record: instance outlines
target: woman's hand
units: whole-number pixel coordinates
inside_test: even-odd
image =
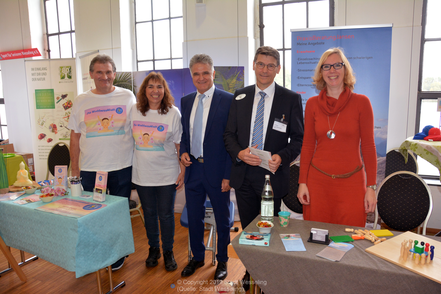
[[[183,169],[181,169],[181,171],[178,176],[177,180],[175,184],[177,185],[176,190],[178,190],[182,187],[184,183],[185,173],[185,168]]]
[[[306,184],[302,183],[304,184],[299,184],[298,193],[297,192],[297,197],[302,205],[308,205],[310,204],[310,200],[309,191]]]
[[[375,191],[371,188],[367,188],[364,200],[365,212],[367,213],[374,212],[376,207],[377,201],[376,195]]]

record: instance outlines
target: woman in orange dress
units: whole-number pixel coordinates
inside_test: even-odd
[[[367,213],[374,211],[376,206],[376,174],[377,168],[376,149],[374,139],[374,118],[371,104],[368,97],[353,92],[355,81],[352,69],[348,60],[339,48],[330,48],[323,54],[316,68],[313,82],[321,93],[307,100],[305,111],[305,130],[301,154],[298,199],[303,205],[303,215],[305,220],[364,227]],[[360,152],[360,148],[363,156],[363,161]]]

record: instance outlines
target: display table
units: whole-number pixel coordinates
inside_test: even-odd
[[[426,160],[437,168],[440,172],[440,181],[441,179],[441,141],[437,141],[415,140],[411,139],[414,137],[409,137],[402,143],[400,147],[400,151],[405,158],[405,162],[407,163],[407,153],[409,149],[419,156]]]
[[[401,293],[441,293],[441,285],[431,280],[386,261],[369,253],[365,252],[366,248],[376,245],[367,240],[360,240],[353,242],[354,248],[347,252],[340,262],[334,262],[316,256],[326,245],[307,242],[312,228],[329,229],[330,236],[347,235],[344,230],[347,226],[291,219],[288,228],[282,228],[278,223],[278,218],[275,218],[269,246],[258,246],[242,245],[238,244],[239,234],[232,242],[233,247],[242,262],[258,286],[266,293]],[[299,233],[307,251],[297,252],[287,252],[280,238],[280,234]],[[260,220],[260,215],[244,230],[257,232],[256,222]],[[441,239],[437,237],[430,237],[436,240]]]
[[[127,198],[107,195],[104,207],[87,215],[78,218],[64,216],[34,209],[47,203],[39,202],[20,205],[11,201],[0,201],[0,233],[7,246],[26,251],[67,270],[75,272],[77,278],[92,273],[109,266],[121,258],[134,252],[134,243],[129,209]],[[76,197],[72,199],[98,203],[91,198],[87,199]],[[63,198],[73,198],[71,197],[55,197],[54,201]]]

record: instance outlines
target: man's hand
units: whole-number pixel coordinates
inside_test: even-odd
[[[181,155],[181,163],[186,167],[190,166],[192,164],[189,154],[186,152]]]
[[[238,158],[244,162],[250,165],[255,166],[259,166],[261,163],[261,159],[256,155],[251,154],[250,151],[250,147],[247,147],[247,148],[240,151],[238,155]],[[251,148],[256,148],[257,146],[258,145],[254,146]]]
[[[222,182],[221,187],[221,191],[224,192],[228,192],[231,188],[229,184],[230,180],[226,179],[223,179]]]
[[[271,160],[268,161],[270,169],[271,172],[275,173],[279,167],[282,161],[281,157],[277,154],[273,154]]]

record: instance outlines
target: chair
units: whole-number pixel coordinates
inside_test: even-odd
[[[216,225],[215,218],[210,199],[207,199],[205,205],[206,206],[204,222],[205,222],[206,226],[206,230],[209,230],[209,236],[205,247],[207,251],[212,251],[212,264],[215,265],[216,259],[216,248],[217,250],[216,241]],[[188,215],[187,208],[186,203],[182,212],[180,222],[182,226],[188,228]],[[230,227],[233,227],[234,223],[234,203],[230,200],[229,212],[230,210],[230,217],[229,219],[230,223]],[[190,236],[188,234],[188,260],[190,261],[192,257],[191,253]],[[207,228],[208,224],[209,228]]]
[[[70,157],[69,146],[65,143],[61,142],[57,142],[51,149],[48,156],[47,161],[47,171],[46,180],[50,179],[49,178],[49,174],[50,174],[54,177],[54,170],[56,165],[66,165],[68,168],[68,175],[70,171]]]
[[[141,211],[141,202],[138,195],[137,191],[134,187],[133,182],[132,184],[132,188],[131,195],[129,201],[130,217],[132,218],[137,217],[139,216],[142,220],[142,221],[145,226],[145,222],[143,214]],[[132,196],[134,196],[135,195],[137,199],[138,197],[138,202],[132,200]],[[135,212],[135,214],[132,214],[132,212]]]
[[[422,226],[422,235],[426,235],[426,227],[432,212],[433,205],[432,198],[429,187],[419,176],[414,173],[406,171],[400,171],[392,174],[385,178],[378,189],[377,194],[378,201],[375,213],[374,229],[376,227],[379,214],[385,224],[394,230],[403,231],[407,231],[412,230],[418,227],[418,233],[420,233],[420,226]]]
[[[408,157],[408,161],[406,164],[404,156],[400,153],[399,148],[395,148],[388,151],[386,155],[386,166],[385,177],[386,177],[395,172],[400,171],[408,171],[413,173],[418,174],[418,164],[416,159],[412,152],[408,152],[409,156]]]
[[[299,161],[291,162],[290,169],[290,170],[289,193],[283,198],[283,203],[291,210],[297,213],[302,214],[303,212],[303,207],[299,200],[298,201],[297,195],[299,184],[298,184],[300,168],[299,167]]]

